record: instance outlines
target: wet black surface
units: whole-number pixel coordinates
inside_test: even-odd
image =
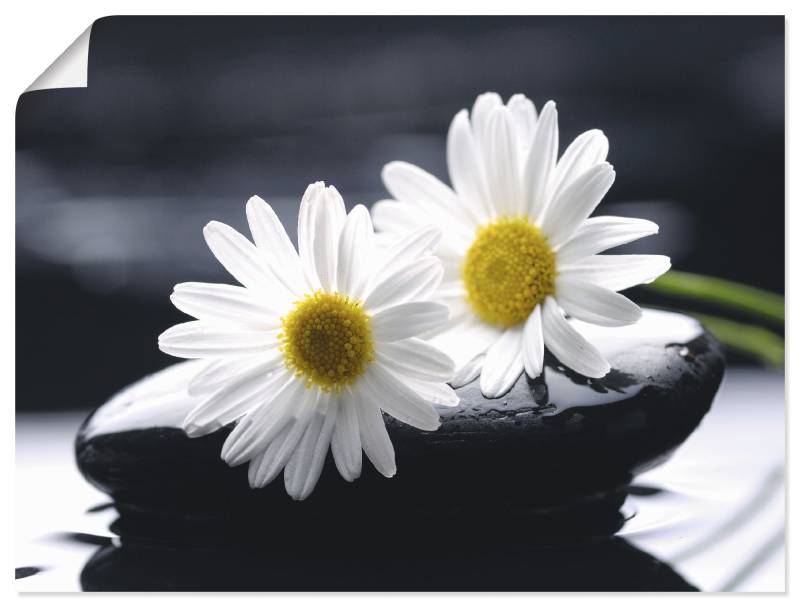
[[[336,512],[324,520],[289,521],[270,517],[268,522],[248,521],[238,525],[203,526],[202,532],[190,525],[182,526],[174,520],[157,521],[124,515],[112,523],[111,530],[121,538],[113,544],[100,544],[81,571],[80,586],[88,591],[121,590],[249,591],[332,590],[386,591],[431,590],[540,590],[559,591],[643,590],[678,591],[697,590],[670,566],[615,535],[627,520],[621,509],[628,493],[622,490],[592,496],[558,512],[503,514],[490,512],[478,505],[465,506],[464,512],[442,514],[426,524],[416,516],[412,527],[387,511],[382,522],[360,520],[357,527],[340,521]]]

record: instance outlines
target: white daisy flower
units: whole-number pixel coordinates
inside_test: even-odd
[[[176,286],[171,298],[175,306],[198,320],[175,325],[159,337],[159,349],[177,357],[209,360],[209,364],[189,383],[189,393],[206,396],[181,425],[190,437],[205,435],[236,421],[222,448],[222,457],[231,467],[249,462],[249,485],[262,488],[284,470],[285,489],[295,499],[304,500],[314,489],[330,446],[337,469],[348,482],[360,477],[363,449],[377,470],[388,478],[396,474],[395,456],[380,410],[403,422],[429,432],[439,427],[439,416],[431,403],[453,406],[459,401],[447,383],[454,371],[453,361],[439,349],[415,337],[444,324],[449,314],[445,304],[428,301],[442,280],[442,263],[430,253],[441,236],[437,228],[423,227],[401,238],[376,259],[372,242],[374,234],[369,212],[360,204],[347,215],[340,193],[320,182],[309,186],[300,205],[298,227],[299,255],[270,205],[255,196],[247,202],[247,217],[255,245],[231,227],[211,221],[203,233],[214,256],[241,285],[185,283]]]
[[[615,217],[589,217],[615,180],[614,168],[605,161],[609,142],[600,130],[590,130],[576,138],[557,161],[558,133],[556,105],[549,101],[539,116],[532,102],[522,95],[514,95],[505,106],[496,92],[479,95],[470,114],[464,109],[453,118],[447,138],[447,160],[452,189],[419,167],[400,161],[385,165],[382,178],[393,199],[376,202],[371,211],[376,228],[396,235],[428,223],[443,227],[443,238],[437,249],[446,273],[437,297],[451,308],[451,319],[445,327],[432,334],[431,342],[449,353],[456,363],[455,386],[466,384],[479,376],[482,393],[491,398],[507,393],[524,370],[531,378],[541,374],[545,347],[567,367],[594,379],[605,375],[611,367],[596,348],[577,332],[565,315],[597,325],[618,326],[634,323],[642,314],[638,306],[617,292],[654,279],[670,268],[669,258],[655,255],[597,255],[605,250],[657,232],[659,226],[647,220]]]

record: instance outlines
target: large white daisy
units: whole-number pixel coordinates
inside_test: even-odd
[[[611,368],[598,350],[578,333],[566,316],[604,326],[621,326],[635,322],[642,314],[638,306],[617,292],[654,279],[670,268],[669,258],[656,255],[597,255],[605,250],[657,232],[659,226],[647,220],[616,217],[589,217],[615,180],[614,168],[605,161],[609,142],[600,130],[591,130],[577,137],[559,158],[556,104],[548,102],[539,116],[532,102],[522,95],[513,95],[506,105],[495,92],[478,96],[470,114],[464,109],[453,118],[447,138],[447,161],[452,189],[420,168],[401,161],[385,165],[382,178],[393,199],[376,202],[371,211],[376,228],[396,235],[429,223],[443,228],[443,238],[437,249],[446,273],[437,297],[451,308],[451,319],[445,327],[431,334],[431,342],[451,354],[457,369],[453,385],[463,385],[481,374],[480,387],[486,397],[498,397],[508,391],[524,370],[531,378],[541,374],[545,347],[565,365],[587,377],[603,377]]]
[[[430,254],[440,237],[440,230],[426,226],[404,236],[376,258],[370,214],[361,204],[347,215],[340,193],[320,182],[309,186],[300,205],[298,227],[298,254],[271,206],[256,196],[247,202],[247,217],[255,245],[233,228],[213,221],[203,231],[214,256],[242,286],[185,282],[176,286],[171,298],[176,307],[197,319],[171,327],[158,338],[161,350],[177,357],[209,360],[208,365],[190,381],[188,393],[205,397],[182,423],[189,437],[204,435],[236,422],[222,449],[222,457],[231,467],[248,462],[251,487],[263,487],[284,470],[285,489],[295,499],[305,499],[316,485],[330,445],[338,472],[349,482],[360,476],[363,450],[379,472],[390,478],[396,471],[394,451],[383,422],[381,410],[407,424],[429,431],[439,427],[439,415],[431,404],[456,405],[459,399],[447,384],[454,370],[453,361],[437,348],[415,337],[442,325],[448,318],[447,306],[429,301],[442,279],[442,263]]]

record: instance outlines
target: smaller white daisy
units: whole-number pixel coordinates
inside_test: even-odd
[[[397,239],[389,248],[377,254],[369,211],[357,204],[348,215],[337,190],[320,182],[308,186],[300,205],[298,225],[298,254],[271,206],[256,196],[247,202],[247,218],[255,244],[227,225],[211,221],[203,232],[215,257],[242,286],[198,283],[177,284],[171,297],[175,306],[198,320],[175,325],[158,337],[161,351],[183,358],[209,360],[209,364],[189,382],[189,394],[205,396],[182,423],[191,438],[207,434],[236,422],[222,449],[222,457],[231,467],[249,462],[249,485],[262,488],[284,470],[285,489],[294,499],[303,500],[315,489],[330,445],[337,471],[349,482],[360,476],[363,450],[378,471],[389,478],[396,473],[395,456],[380,410],[403,422],[429,432],[439,427],[439,416],[432,404],[455,406],[459,401],[447,383],[455,369],[450,357],[416,336],[440,327],[448,318],[447,306],[429,301],[442,279],[441,262],[430,254],[441,236],[437,229],[424,227]]]
[[[499,397],[510,389],[524,371],[533,378],[542,372],[545,347],[567,367],[591,378],[603,377],[611,368],[600,352],[577,331],[568,317],[599,325],[620,326],[634,323],[642,313],[637,305],[617,292],[654,279],[670,268],[669,258],[657,255],[597,255],[603,251],[657,232],[659,227],[651,221],[618,217],[589,217],[612,185],[616,173],[606,161],[608,141],[600,130],[587,131],[575,139],[558,159],[558,124],[555,103],[547,102],[540,116],[525,95],[513,95],[506,105],[495,92],[478,96],[470,113],[464,109],[453,118],[447,138],[447,161],[452,189],[424,170],[402,161],[385,165],[382,178],[393,199],[378,202],[371,208],[376,228],[393,235],[425,225],[438,225],[444,232],[436,253],[443,261],[445,275],[437,297],[451,308],[450,323],[427,337],[455,360],[457,370],[452,385],[461,386],[480,376],[481,391],[489,398]]]

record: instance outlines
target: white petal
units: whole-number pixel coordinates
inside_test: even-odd
[[[568,240],[594,210],[613,184],[615,177],[615,172],[609,163],[602,163],[594,166],[580,176],[571,183],[552,201],[541,227],[551,246],[556,248]]]
[[[523,357],[524,367],[527,375],[532,378],[537,378],[542,373],[544,358],[544,340],[542,324],[542,305],[537,305],[526,321],[523,334]]]
[[[455,373],[450,383],[454,388],[458,388],[468,384],[475,380],[480,375],[485,359],[485,354],[482,353],[474,357],[465,365]]]
[[[313,271],[314,249],[315,215],[312,211],[316,200],[321,196],[325,188],[324,182],[321,181],[310,184],[307,188],[304,193],[299,207],[297,233],[299,258],[304,269],[308,269]],[[310,285],[315,289],[319,287],[318,283]],[[316,275],[312,276],[316,281]]]
[[[316,403],[317,391],[307,390],[304,380],[292,377],[277,391],[269,402],[251,411],[241,419],[223,444],[221,455],[228,465],[235,466],[247,461],[266,448],[283,428],[294,418],[301,422],[307,419],[311,409],[310,403]]]
[[[467,251],[474,241],[477,230],[477,228],[470,231],[468,237],[464,237],[462,233],[456,233],[449,228],[450,224],[449,220],[444,220],[440,225],[445,226],[445,230],[442,235],[442,239],[437,248],[436,252],[437,256],[443,257],[447,256],[461,259],[465,256]]]
[[[556,163],[558,147],[558,119],[556,106],[554,102],[548,101],[545,105],[539,118],[534,136],[525,165],[523,177],[524,189],[523,194],[527,210],[528,217],[539,225],[546,212],[549,200],[547,196],[549,181]]]
[[[266,449],[252,458],[249,463],[248,468],[248,480],[250,487],[254,489],[263,487],[272,482],[285,465],[285,461],[279,468],[275,463],[276,461],[275,454],[282,449],[286,442],[287,437],[292,427],[291,425],[287,425],[280,431]]]
[[[417,205],[432,205],[436,207],[443,207],[454,212],[458,210],[458,199],[452,190],[438,179],[426,171],[412,164],[401,161],[393,161],[384,166],[382,172],[382,178],[387,189],[397,201],[411,203]]]
[[[413,337],[437,328],[447,321],[449,313],[447,306],[429,301],[414,301],[386,308],[376,314],[372,318],[372,332],[374,339],[378,342],[392,342]]]
[[[515,94],[508,101],[507,106],[512,116],[514,125],[515,135],[521,154],[520,160],[524,162],[533,139],[537,123],[538,117],[536,108],[532,101],[522,94]]]
[[[308,427],[310,418],[317,410],[319,399],[318,391],[305,402],[300,405],[305,408],[305,414],[298,417],[288,416],[286,423],[283,428],[259,455],[253,457],[248,472],[250,486],[254,488],[262,487],[274,480],[283,469],[296,450]]]
[[[659,255],[595,255],[581,261],[580,263],[567,265],[559,268],[559,274],[565,277],[578,279],[602,286],[615,291],[621,291],[636,285],[651,282],[667,271],[670,267],[670,257]]]
[[[453,191],[433,175],[414,165],[400,161],[394,161],[385,165],[382,171],[382,179],[387,189],[395,199],[406,204],[406,213],[422,213],[428,216],[428,223],[448,222],[448,228],[464,238],[469,238],[474,230],[476,222],[464,213],[464,206]]]
[[[300,443],[287,464],[284,475],[285,485],[288,494],[295,500],[304,500],[310,495],[317,483],[329,449],[331,438],[338,411],[338,401],[326,393],[320,405],[320,409],[313,416]]]
[[[386,307],[400,304],[409,301],[426,288],[430,289],[431,282],[438,286],[443,272],[440,261],[436,258],[432,256],[409,261],[387,276],[371,289],[364,301],[364,309],[371,313]]]
[[[545,300],[543,315],[543,324],[545,343],[549,351],[563,364],[573,370],[588,377],[597,378],[603,377],[609,372],[610,366],[597,349],[584,338],[567,322],[553,297],[549,297]]]
[[[306,282],[298,254],[293,245],[285,229],[271,206],[258,196],[252,196],[245,207],[249,226],[256,246],[266,257],[273,269],[276,278],[286,286],[295,296],[299,296],[309,291],[311,286]]]
[[[385,250],[379,261],[380,270],[375,275],[376,281],[381,281],[400,267],[407,264],[413,260],[432,255],[441,239],[442,235],[441,230],[433,226],[423,225],[413,229],[396,238]]]
[[[439,416],[429,403],[397,378],[387,369],[377,362],[369,366],[362,377],[359,387],[364,397],[400,421],[420,429],[429,431],[436,430],[439,426]]]
[[[404,340],[380,344],[377,353],[377,359],[398,375],[405,375],[422,380],[433,381],[449,381],[454,374],[454,363],[446,354],[429,343],[420,339],[413,338]]]
[[[362,467],[362,449],[359,431],[357,404],[352,401],[349,393],[344,393],[339,399],[339,411],[334,428],[331,441],[331,450],[337,469],[342,477],[350,483],[360,476]]]
[[[247,370],[229,381],[190,411],[182,422],[182,427],[188,436],[193,437],[201,436],[215,431],[234,421],[254,407],[269,400],[269,392],[286,380],[286,374],[282,369],[277,371],[268,363],[263,363]]]
[[[176,308],[200,320],[219,321],[245,325],[258,329],[277,328],[280,323],[280,312],[274,307],[267,307],[277,303],[273,301],[268,301],[266,296],[257,297],[254,292],[243,287],[224,284],[191,282],[176,285],[170,299]]]
[[[609,146],[606,136],[599,130],[590,130],[579,135],[567,148],[557,163],[551,182],[551,200],[576,178],[593,166],[606,160]]]
[[[356,205],[348,215],[340,235],[338,246],[337,277],[337,291],[359,300],[368,273],[373,229],[368,210],[362,205]]]
[[[488,349],[481,373],[480,385],[482,394],[488,398],[496,398],[503,395],[511,389],[523,371],[522,343],[523,333],[523,325],[518,325],[513,327],[506,329],[502,336]]]
[[[426,301],[431,300],[441,284],[444,271],[441,265],[435,271],[427,275],[425,280],[421,280],[413,284],[409,284],[406,299],[410,301]]]
[[[224,358],[214,360],[193,377],[189,383],[187,389],[189,396],[200,396],[209,394],[220,388],[228,381],[257,367],[267,366],[268,372],[282,365],[283,355],[277,349],[270,354],[243,358]]]
[[[403,233],[429,223],[430,218],[424,217],[419,213],[412,212],[416,209],[410,208],[408,204],[389,199],[390,200],[381,200],[373,204],[371,208],[371,215],[375,228],[384,232],[399,234]]]
[[[416,275],[416,270],[413,266],[419,261],[427,261],[437,258],[427,253],[423,255],[423,251],[415,248],[420,244],[421,238],[416,238],[408,244],[413,246],[397,248],[393,245],[385,258],[377,263],[377,271],[373,271],[373,276],[367,280],[364,291],[368,296],[383,282],[383,288],[397,287],[400,291],[402,301],[427,300],[431,299],[438,290],[444,275],[443,264],[424,273],[404,286],[397,282],[410,274]],[[401,244],[407,238],[401,237]],[[408,235],[413,237],[416,231]]]
[[[280,398],[277,402],[281,407],[270,406],[275,402],[274,396],[271,400],[249,411],[241,418],[237,422],[234,428],[224,442],[221,452],[221,458],[231,466],[238,465],[256,457],[266,449],[275,440],[282,435],[288,424],[295,419],[288,410],[288,404]],[[289,377],[284,384],[277,392],[278,397],[287,389],[294,390],[299,382]],[[268,440],[264,440],[255,445],[255,441],[264,434],[258,431],[268,426],[269,431]],[[263,424],[264,420],[271,422],[267,425]],[[305,402],[301,402],[301,407],[305,406]],[[242,458],[238,456],[245,454]]]
[[[487,223],[493,218],[491,205],[489,201],[483,164],[476,146],[466,110],[462,110],[454,118],[449,129],[447,139],[447,162],[449,174],[455,190],[458,195],[464,202],[478,224]]]
[[[578,229],[569,240],[562,245],[557,252],[558,264],[566,264],[575,263],[585,258],[605,250],[631,242],[640,238],[658,233],[658,225],[653,222],[642,219],[604,216],[588,218]]]
[[[471,308],[468,306],[466,291],[460,278],[446,282],[443,281],[435,295],[436,300],[446,304],[451,310],[451,320],[456,319],[458,315],[464,312],[471,312]]]
[[[487,92],[478,96],[475,101],[471,110],[470,117],[476,144],[479,151],[482,155],[485,148],[486,140],[488,129],[489,116],[492,110],[496,107],[502,106],[503,102],[501,97],[496,92]]]
[[[311,210],[314,227],[313,240],[313,266],[319,279],[321,288],[329,292],[337,290],[336,279],[336,267],[339,238],[346,216],[344,204],[341,196],[333,186],[328,186],[312,206]]]
[[[277,335],[275,331],[254,330],[220,325],[210,325],[202,321],[191,321],[175,325],[162,333],[158,339],[159,347],[164,353],[183,358],[214,358],[250,356],[255,354],[266,353],[277,346]]]
[[[461,267],[463,260],[463,256],[455,256],[445,253],[440,249],[436,255],[441,259],[444,273],[440,290],[446,290],[454,292],[459,287],[464,298],[466,297],[466,291],[464,290],[461,278]]]
[[[309,186],[301,202],[298,223],[298,239],[301,263],[318,279],[320,287],[324,290],[330,292],[335,290],[336,268],[336,257],[339,236],[346,216],[343,200],[334,186],[325,187],[320,181]]]
[[[603,326],[615,327],[628,325],[637,321],[641,316],[641,309],[627,297],[607,288],[566,276],[559,276],[556,280],[556,298],[559,305],[570,315],[586,322]]]
[[[520,171],[518,156],[519,152],[513,129],[513,120],[510,112],[505,106],[500,106],[492,110],[489,119],[489,125],[487,137],[487,148],[488,152],[485,159],[488,188],[492,205],[497,214],[503,216],[516,216],[521,212]]]
[[[205,239],[210,249],[216,258],[231,275],[245,287],[269,292],[276,283],[274,276],[263,258],[254,245],[246,238],[230,226],[216,221],[213,221],[206,225],[203,231]]]
[[[469,310],[467,318],[452,319],[447,328],[429,339],[432,344],[446,353],[453,359],[456,369],[460,369],[476,356],[483,353],[500,337],[501,333],[498,329],[479,320]]]
[[[379,404],[363,394],[362,381],[357,386],[350,390],[350,400],[354,404],[358,419],[359,434],[364,452],[377,470],[386,477],[392,477],[396,474],[395,454],[393,446],[386,430],[383,418],[379,408]]]
[[[453,407],[459,405],[460,399],[451,386],[446,383],[439,381],[432,382],[413,379],[403,379],[404,383],[424,401],[430,404],[449,407]]]

